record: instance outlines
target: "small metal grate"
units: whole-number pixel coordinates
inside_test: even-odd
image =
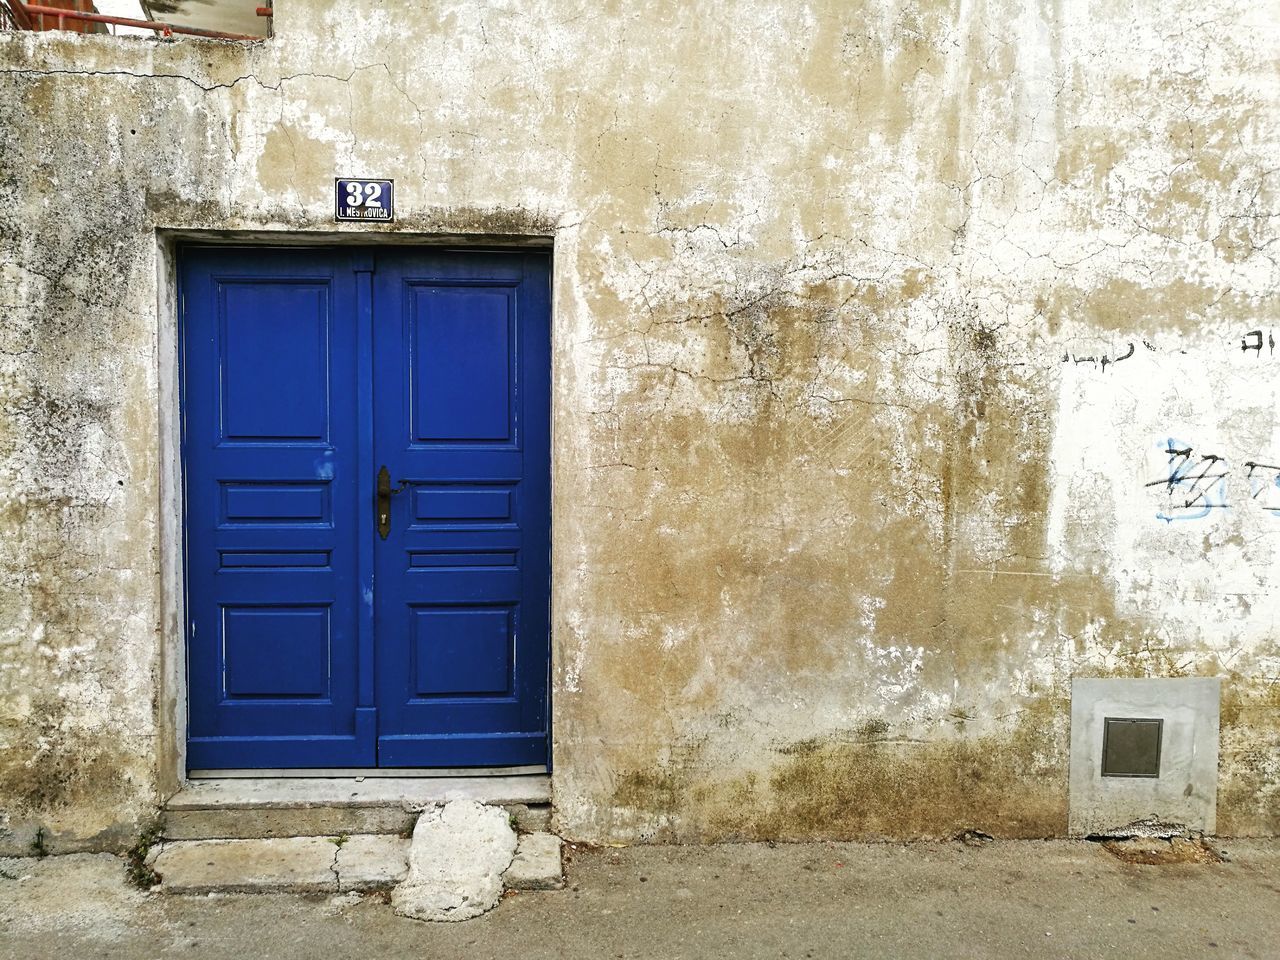
[[[1103,777],[1158,778],[1160,774],[1160,765],[1163,723],[1163,719],[1133,718],[1108,718],[1104,722],[1104,736],[1101,773]]]

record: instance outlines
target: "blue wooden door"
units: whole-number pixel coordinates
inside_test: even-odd
[[[549,594],[549,280],[547,255],[435,254],[418,251],[380,256],[374,283],[376,458],[394,488],[385,540],[379,535],[376,571],[377,699],[379,710],[378,759],[383,766],[537,765],[546,762]]]
[[[549,553],[549,346],[548,261],[543,254],[377,253],[363,249],[198,249],[183,251],[180,274],[189,690],[189,767],[210,769],[240,767],[494,766],[546,763]],[[383,465],[403,488],[395,495],[376,481]]]

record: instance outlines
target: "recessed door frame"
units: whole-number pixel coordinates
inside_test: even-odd
[[[157,229],[155,251],[157,302],[156,356],[159,495],[157,517],[160,546],[160,640],[157,666],[157,790],[162,797],[170,796],[186,782],[188,728],[184,486],[183,476],[180,339],[178,291],[178,253],[183,246],[218,245],[293,247],[350,245],[367,247],[398,246],[496,250],[547,249],[552,253],[551,334],[551,465],[552,503],[556,481],[555,424],[560,414],[556,397],[557,303],[554,234],[483,236],[396,233],[374,234],[355,230],[300,232]],[[273,777],[281,771],[254,770],[250,771],[219,771],[219,776]],[[420,776],[476,775],[484,771],[425,769]],[[413,770],[359,770],[359,775],[398,776],[415,775]],[[293,776],[339,775],[345,770],[288,771]],[[554,699],[548,677],[548,723],[554,723]],[[551,528],[551,549],[555,556],[558,525],[553,512]],[[550,589],[554,620],[556,582],[553,563]],[[551,655],[554,659],[554,637],[550,637]]]

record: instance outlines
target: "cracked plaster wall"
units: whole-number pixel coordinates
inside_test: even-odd
[[[343,172],[396,177],[399,222],[356,232],[555,236],[554,666],[556,795],[559,828],[577,838],[713,839],[945,835],[965,826],[1016,837],[1065,832],[1070,677],[1222,675],[1225,689],[1218,828],[1225,834],[1278,831],[1280,499],[1262,464],[1280,464],[1277,295],[1280,12],[1240,0],[679,3],[438,2],[398,14],[374,0],[278,3],[275,40],[259,45],[20,34],[0,36],[0,802],[11,848],[43,826],[58,847],[120,845],[167,789],[178,703],[166,685],[160,534],[157,229],[331,230],[332,176]],[[1194,451],[1173,490],[1168,439]]]

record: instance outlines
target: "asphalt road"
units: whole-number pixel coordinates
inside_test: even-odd
[[[184,897],[143,894],[124,885],[122,861],[103,855],[0,861],[0,957],[42,960],[197,958],[326,960],[396,958],[689,958],[978,958],[1280,958],[1280,841],[1219,841],[1230,861],[1150,866],[1123,862],[1097,844],[1081,842],[996,842],[973,848],[960,843],[739,845],[581,850],[573,853],[565,891],[511,895],[491,914],[462,924],[426,924],[396,917],[381,897],[224,896]]]

